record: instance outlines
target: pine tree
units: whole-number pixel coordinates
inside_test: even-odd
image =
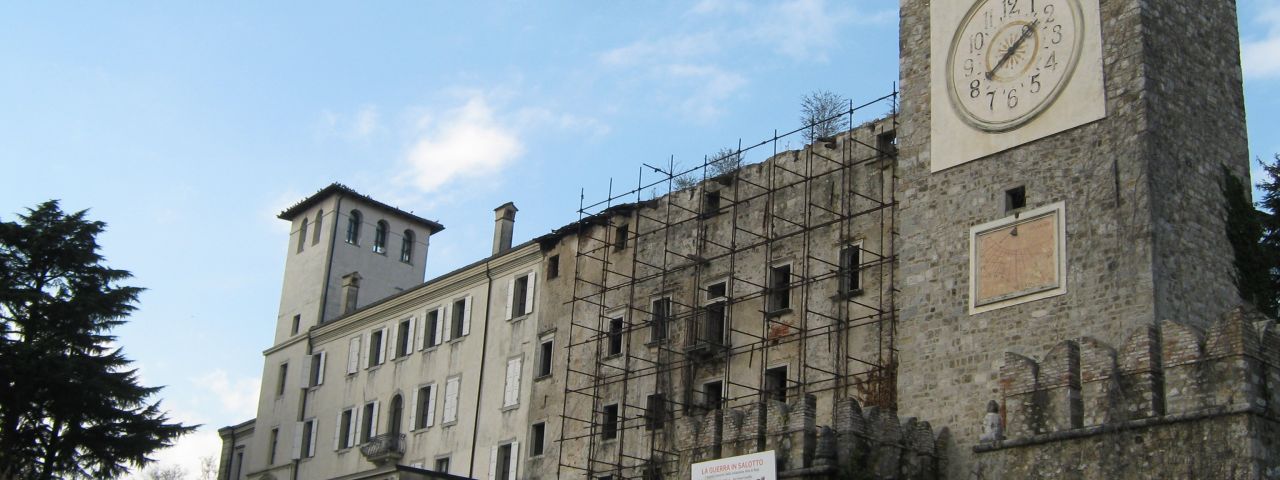
[[[0,479],[113,478],[126,474],[130,466],[141,467],[151,462],[150,454],[196,428],[170,421],[157,402],[148,401],[161,389],[143,385],[109,332],[134,311],[140,288],[118,285],[132,274],[105,266],[96,240],[106,224],[88,220],[85,211],[65,215],[55,200],[28,210],[17,222],[0,222]]]

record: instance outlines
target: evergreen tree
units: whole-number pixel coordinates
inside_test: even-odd
[[[1265,262],[1261,268],[1265,270],[1265,274],[1261,276],[1262,283],[1258,288],[1267,290],[1263,297],[1268,301],[1257,305],[1261,310],[1274,317],[1280,313],[1280,154],[1276,154],[1274,163],[1258,160],[1265,173],[1265,177],[1256,184],[1262,195],[1261,201],[1257,204],[1260,209],[1258,213],[1262,231],[1259,243],[1260,261]]]
[[[149,455],[196,428],[170,421],[157,402],[148,401],[161,389],[142,385],[120,348],[113,347],[111,329],[122,324],[133,309],[141,288],[117,285],[132,274],[105,266],[95,238],[104,230],[104,222],[87,220],[85,210],[67,215],[51,200],[19,216],[18,222],[0,222],[0,479],[113,478],[126,474],[130,466],[141,467],[151,462]]]

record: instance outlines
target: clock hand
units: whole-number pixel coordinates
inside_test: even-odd
[[[1038,19],[1026,26],[1018,39],[1006,50],[1004,54],[993,69],[985,74],[986,78],[990,80],[994,78],[994,72],[1003,67],[1023,43],[1030,37],[1038,23]]]

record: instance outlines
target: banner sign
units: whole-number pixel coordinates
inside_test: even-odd
[[[692,464],[692,480],[776,480],[776,456],[774,451],[762,452]]]

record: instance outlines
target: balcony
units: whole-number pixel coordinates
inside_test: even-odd
[[[405,434],[383,434],[372,438],[360,447],[360,451],[365,458],[376,465],[380,466],[397,461],[403,457],[405,450]]]

